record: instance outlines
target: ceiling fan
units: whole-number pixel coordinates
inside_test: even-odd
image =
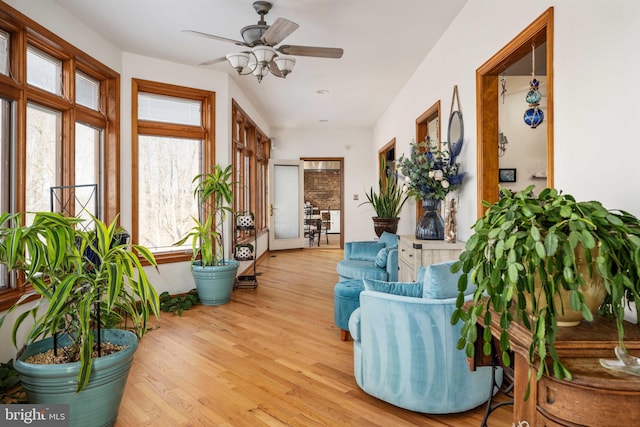
[[[241,75],[253,74],[259,81],[269,72],[278,77],[284,78],[292,71],[296,60],[288,55],[328,58],[341,58],[343,54],[343,49],[339,48],[292,45],[284,45],[276,46],[297,29],[300,25],[285,18],[277,18],[272,25],[267,25],[264,17],[272,7],[272,3],[265,1],[255,1],[252,6],[261,17],[257,24],[245,26],[240,31],[243,41],[236,40],[193,30],[183,30],[183,32],[243,46],[249,49],[204,62],[198,65],[210,65],[227,60],[234,69]]]

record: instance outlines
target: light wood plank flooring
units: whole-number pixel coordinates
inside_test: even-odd
[[[340,341],[340,334],[333,322],[333,288],[336,281],[335,264],[342,256],[342,250],[319,249],[276,252],[259,264],[259,288],[235,290],[230,304],[214,307],[199,306],[184,313],[182,317],[164,313],[157,326],[141,340],[127,384],[116,427],[165,426],[420,426],[478,427],[485,411],[481,408],[462,414],[435,416],[406,411],[369,396],[358,387],[353,377],[353,343]],[[511,406],[497,410],[489,420],[489,426],[511,426]]]

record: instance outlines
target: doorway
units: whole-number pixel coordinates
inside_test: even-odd
[[[343,205],[344,181],[343,158],[301,158],[304,164],[304,206],[305,242],[304,248],[339,249],[343,248]]]
[[[500,167],[500,147],[504,145],[504,139],[501,140],[499,122],[500,80],[506,69],[532,55],[532,51],[537,46],[545,46],[544,56],[546,93],[546,104],[544,111],[546,126],[546,157],[545,172],[530,174],[533,176],[544,177],[546,187],[553,187],[553,68],[553,8],[550,8],[539,17],[476,71],[477,125],[477,140],[478,190],[477,211],[479,217],[483,215],[486,208],[482,204],[483,199],[493,204],[499,199]],[[509,179],[513,174],[509,171],[505,176],[509,175]]]

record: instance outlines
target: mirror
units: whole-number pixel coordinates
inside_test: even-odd
[[[454,85],[448,127],[448,132],[447,139],[450,145],[456,144],[462,141],[464,136],[464,131],[462,115],[459,97],[458,92],[457,85]],[[454,105],[456,105],[458,109],[454,110]]]
[[[450,116],[449,120],[448,131],[448,141],[451,145],[459,142],[463,140],[464,135],[462,113],[459,111],[453,111]]]

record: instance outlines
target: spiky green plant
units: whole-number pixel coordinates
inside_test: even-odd
[[[78,377],[77,391],[84,389],[89,381],[93,360],[91,355],[94,348],[94,329],[98,321],[94,308],[99,305],[106,320],[112,318],[111,314],[130,320],[138,337],[142,337],[147,329],[147,322],[151,313],[159,317],[159,302],[157,293],[142,267],[141,258],[155,268],[156,262],[152,254],[146,247],[139,245],[129,245],[116,241],[117,219],[108,225],[94,217],[95,230],[88,232],[77,226],[83,219],[65,217],[56,213],[38,212],[30,225],[20,226],[22,219],[20,214],[3,213],[0,217],[0,261],[11,271],[22,271],[32,290],[24,294],[0,319],[0,327],[9,314],[25,301],[34,297],[39,297],[35,305],[18,316],[13,326],[12,339],[17,347],[17,333],[21,325],[30,317],[34,323],[26,333],[26,344],[62,332],[71,338],[73,351],[78,354],[81,367]],[[93,252],[91,257],[87,256],[88,249]]]
[[[386,161],[383,159],[381,163],[381,171],[378,183],[378,191],[375,193],[373,186],[365,195],[367,200],[359,205],[370,204],[373,208],[378,218],[395,218],[399,217],[401,211],[408,198],[408,194],[399,183],[396,175],[386,170]]]
[[[191,239],[192,253],[192,262],[199,258],[204,266],[225,265],[223,232],[226,215],[234,212],[231,206],[233,199],[233,169],[231,164],[224,168],[216,163],[209,174],[199,174],[193,178],[193,183],[198,182],[194,191],[194,196],[198,199],[200,206],[209,207],[203,212],[206,217],[203,222],[193,217],[195,224],[191,231],[174,245],[180,246]]]

